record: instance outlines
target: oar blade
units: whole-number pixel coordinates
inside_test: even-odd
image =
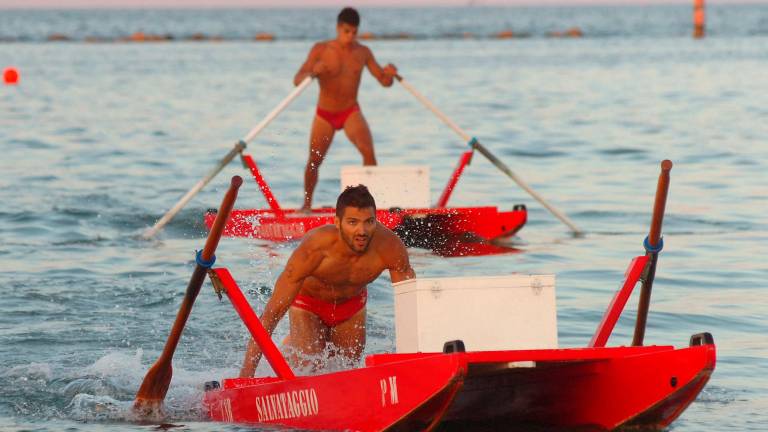
[[[137,393],[135,401],[133,406],[134,412],[143,418],[157,418],[162,416],[162,404],[169,388],[172,377],[172,366],[171,362],[162,362],[158,361],[147,373],[142,384]]]

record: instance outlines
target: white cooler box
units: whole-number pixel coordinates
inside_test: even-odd
[[[394,207],[407,208],[426,208],[431,207],[430,196],[430,171],[429,166],[343,166],[341,170],[341,192],[348,186],[365,185],[373,196],[376,202],[377,208],[386,209]]]
[[[467,351],[534,349],[546,349],[557,348],[557,322],[554,275],[532,275],[515,274],[506,276],[477,277],[435,278],[413,279],[393,284],[394,289],[396,345],[397,353],[430,352],[441,352],[445,342],[459,339],[463,341]]]

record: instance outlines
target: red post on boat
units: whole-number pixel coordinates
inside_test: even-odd
[[[261,349],[264,355],[279,378],[286,380],[294,379],[295,375],[289,366],[272,339],[251,307],[229,271],[225,268],[217,268],[212,270],[209,274],[215,287],[220,282],[232,304],[234,308],[248,329],[254,339]]]
[[[663,249],[663,240],[661,236],[661,232],[664,214],[670,179],[670,171],[673,165],[670,160],[664,160],[661,164],[661,172],[659,176],[650,231],[644,243],[648,259],[648,263],[644,272],[641,278],[643,282],[638,308],[638,312],[632,346],[642,346],[643,342],[650,301],[650,297],[658,258],[658,253]]]
[[[246,154],[242,154],[243,163],[249,168],[255,180],[259,186],[269,206],[279,219],[284,219],[284,213],[260,172],[252,156]]]
[[[693,34],[694,38],[703,38],[705,35],[705,7],[704,0],[694,0],[693,16],[694,30]]]
[[[625,278],[620,289],[615,294],[599,325],[588,346],[589,347],[605,347],[610,336],[637,282],[640,278],[648,262],[648,256],[638,256],[632,260],[625,274]]]
[[[442,193],[436,205],[437,208],[442,208],[446,207],[448,201],[464,169],[471,161],[475,149],[462,153],[458,164]]]

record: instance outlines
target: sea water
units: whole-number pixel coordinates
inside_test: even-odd
[[[363,9],[363,29],[383,34],[411,33],[414,39],[369,42],[379,62],[396,64],[405,78],[587,233],[575,239],[566,227],[478,154],[457,185],[451,205],[528,205],[530,221],[510,242],[522,252],[484,257],[444,258],[422,249],[409,250],[417,275],[438,277],[556,272],[560,346],[586,346],[633,256],[643,253],[661,159],[674,160],[661,252],[645,343],[687,346],[691,334],[712,332],[718,348],[718,365],[707,387],[670,429],[677,431],[765,430],[768,425],[766,253],[768,194],[768,7],[711,7],[708,38],[690,39],[690,7],[669,7],[565,8]],[[0,271],[0,430],[154,430],[131,416],[130,404],[146,371],[161,351],[205,236],[202,212],[218,205],[232,174],[246,177],[236,207],[264,207],[266,203],[242,166],[234,161],[152,241],[139,240],[138,235],[157,220],[292,89],[291,80],[315,39],[332,37],[334,10],[75,11],[1,11],[0,69],[13,64],[21,74],[20,85],[0,87]],[[200,401],[205,381],[237,375],[248,334],[229,304],[218,300],[206,282],[197,301],[174,358],[174,373],[166,403],[169,422],[191,430],[221,430],[223,426],[204,422]],[[359,102],[373,132],[379,164],[430,164],[432,199],[436,199],[466,145],[398,84],[385,90],[365,72]],[[290,208],[300,204],[308,137],[317,91],[315,83],[248,146],[281,204]],[[229,267],[257,311],[261,311],[286,260],[297,244],[226,238],[219,244],[217,264]],[[394,350],[393,292],[386,273],[369,287],[367,354]],[[339,192],[339,167],[362,161],[346,137],[339,133],[321,170],[315,203],[330,206]],[[149,44],[83,43],[85,36],[118,38],[137,31],[173,35],[176,42]],[[630,344],[637,301],[635,293],[608,344]],[[576,26],[585,31],[582,39],[546,38],[546,34]],[[225,37],[223,42],[178,42],[196,32]],[[529,37],[497,41],[492,34],[509,28]],[[276,41],[262,44],[248,40],[258,31],[274,32]],[[67,33],[75,42],[44,42],[53,33]],[[287,333],[284,324],[275,332],[278,341]],[[261,364],[259,374],[271,374],[268,364]],[[471,31],[474,38],[453,37]]]

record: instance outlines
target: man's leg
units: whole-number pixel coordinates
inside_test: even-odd
[[[356,111],[349,116],[344,126],[345,133],[351,142],[357,147],[363,158],[363,165],[377,165],[373,145],[373,141],[371,133],[367,123],[361,111]]]
[[[360,360],[366,343],[366,308],[364,307],[346,321],[330,329],[330,336],[329,341],[333,344],[340,354],[357,362]]]
[[[304,189],[304,203],[301,209],[306,210],[311,209],[313,195],[318,179],[318,174],[319,168],[325,157],[332,141],[335,132],[332,126],[325,120],[315,115],[312,126],[310,138],[309,155],[305,170]]]
[[[289,308],[290,333],[284,344],[292,348],[291,353],[287,358],[292,367],[305,368],[311,364],[315,368],[320,360],[319,356],[325,349],[327,340],[329,339],[329,328],[322,322],[318,316],[308,311],[295,307]]]

